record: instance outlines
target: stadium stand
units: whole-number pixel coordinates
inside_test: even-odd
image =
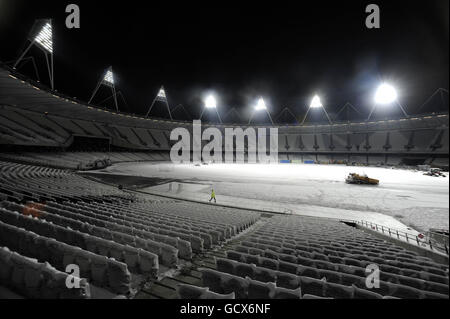
[[[60,272],[64,272],[68,264],[81,265],[80,273],[83,279],[94,287],[100,287],[118,295],[131,296],[137,288],[132,284],[136,282],[135,276],[139,276],[140,280],[157,279],[160,269],[177,268],[181,260],[191,260],[194,255],[213,248],[248,228],[258,220],[259,214],[234,210],[224,211],[206,208],[201,205],[189,205],[173,202],[160,202],[146,199],[139,195],[120,191],[112,187],[88,180],[69,172],[41,167],[0,162],[0,235],[0,247],[6,247],[13,252],[36,260],[36,267],[41,267],[39,263],[47,262]],[[11,284],[7,283],[5,288],[10,288],[14,293],[27,297],[39,297]]]
[[[146,195],[121,189],[85,178],[74,170],[100,169],[115,163],[149,161],[169,161],[170,133],[176,127],[192,128],[192,123],[140,117],[90,106],[56,93],[5,68],[0,67],[0,252],[0,296],[19,298],[66,298],[137,297],[208,299],[279,299],[370,298],[448,298],[448,266],[364,231],[333,220],[293,216],[283,216]],[[359,165],[415,165],[423,163],[448,169],[448,113],[412,116],[408,118],[366,122],[346,122],[323,125],[279,125],[279,159],[287,162]],[[369,289],[366,284],[366,266],[376,263],[381,269],[380,289]],[[80,267],[79,276],[71,276],[65,270],[74,263]],[[66,284],[68,280],[79,282],[79,288],[69,290]]]
[[[203,286],[214,292],[221,294],[235,293],[237,299],[308,298],[380,299],[385,298],[448,298],[448,265],[437,263],[430,259],[399,247],[389,242],[382,241],[362,231],[344,225],[336,221],[305,217],[279,216],[272,218],[249,235],[239,238],[230,249],[226,250],[224,258],[215,258],[215,267],[201,269]],[[374,263],[380,266],[380,288],[371,290],[366,287],[366,266]]]

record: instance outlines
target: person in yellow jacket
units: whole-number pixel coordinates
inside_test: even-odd
[[[216,202],[215,192],[213,188],[211,192],[211,197],[209,201],[210,202],[214,199],[215,204]]]

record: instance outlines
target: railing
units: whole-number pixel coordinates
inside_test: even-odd
[[[448,237],[441,235],[443,240],[439,241],[432,238],[428,235],[421,234],[417,235],[405,232],[397,229],[393,229],[386,226],[381,225],[366,221],[346,220],[340,220],[343,222],[347,222],[356,224],[384,234],[397,239],[402,240],[408,243],[415,244],[421,247],[449,255],[449,250]]]

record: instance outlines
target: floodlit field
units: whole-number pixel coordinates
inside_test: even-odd
[[[312,165],[290,164],[271,165],[251,164],[219,164],[196,166],[189,164],[174,165],[167,163],[156,164],[152,163],[115,164],[104,171],[115,174],[167,179],[167,183],[143,189],[151,192],[198,200],[207,201],[212,187],[216,190],[218,203],[251,208],[266,209],[289,213],[345,219],[365,220],[400,229],[405,229],[407,225],[421,231],[431,228],[449,228],[449,177],[442,178],[424,176],[422,172],[406,170],[369,167],[350,167],[338,165]],[[381,180],[379,186],[347,185],[344,180],[351,171]]]

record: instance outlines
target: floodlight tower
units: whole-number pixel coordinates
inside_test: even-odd
[[[367,120],[370,120],[371,117],[378,105],[390,105],[395,102],[400,108],[405,116],[405,117],[409,117],[408,116],[404,109],[401,105],[398,100],[398,96],[397,92],[394,87],[387,83],[383,83],[381,84],[380,84],[375,94],[375,98],[374,99],[375,103],[371,111]]]
[[[163,85],[161,87],[153,101],[146,115],[146,117],[147,119],[156,102],[161,102],[165,104],[169,115],[170,119],[173,120],[172,114],[170,108],[167,97],[166,92]]]
[[[201,120],[203,116],[206,109],[210,110],[214,109],[215,110],[220,123],[222,124],[222,120],[219,113],[217,109],[217,102],[215,97],[211,94],[212,95],[208,95],[204,101],[204,106],[202,111],[200,115],[200,120]]]
[[[264,99],[261,97],[254,108],[248,123],[250,125],[255,113],[261,111],[265,111],[269,117],[269,118],[271,122],[273,126],[274,124],[273,120],[269,112],[265,103]]]
[[[311,109],[322,109],[326,115],[328,120],[331,125],[332,123],[332,122],[328,114],[323,105],[319,96],[317,95],[315,95],[312,100],[310,105],[304,118],[301,124],[302,125],[304,124]]]
[[[36,20],[31,31],[30,32],[27,39],[31,42],[26,49],[22,53],[13,66],[15,70],[19,64],[24,58],[30,49],[35,45],[42,50],[45,56],[46,60],[49,77],[50,81],[51,89],[54,90],[54,73],[53,50],[53,34],[52,19],[42,19],[40,20]]]
[[[112,92],[112,97],[113,97],[117,113],[119,111],[117,97],[115,85],[115,80],[113,70],[111,65],[106,71],[105,73],[100,79],[91,97],[88,102],[90,104],[101,86],[106,86],[110,88]]]

